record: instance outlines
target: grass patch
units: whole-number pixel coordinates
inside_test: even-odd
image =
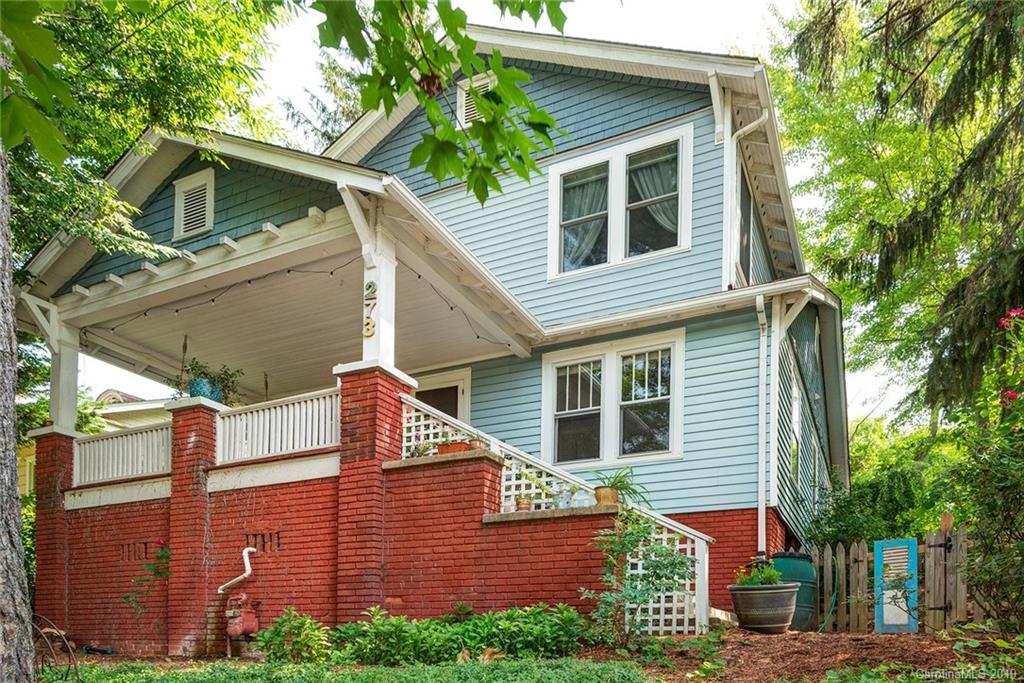
[[[609,662],[599,663],[566,658],[550,660],[509,660],[480,664],[476,663],[390,667],[368,667],[360,669],[339,669],[324,665],[215,663],[202,665],[183,665],[177,668],[168,668],[140,662],[130,662],[113,665],[93,664],[82,667],[82,683],[645,683],[647,679],[636,664],[625,662]],[[56,683],[63,679],[55,674],[40,676],[41,683]]]

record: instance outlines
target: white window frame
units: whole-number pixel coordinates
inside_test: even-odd
[[[214,220],[214,181],[215,173],[212,167],[181,178],[174,181],[175,192],[174,215],[174,228],[173,241],[180,241],[189,240],[212,231]],[[185,193],[202,185],[206,185],[206,228],[202,230],[195,230],[184,233],[183,228],[183,219],[184,197]]]
[[[541,445],[541,458],[568,471],[584,471],[612,466],[633,465],[677,459],[683,457],[685,340],[685,328],[678,328],[668,331],[550,352],[542,354]],[[672,355],[670,405],[669,451],[632,455],[620,455],[621,401],[622,356],[670,347]],[[559,463],[555,463],[555,408],[557,368],[568,363],[589,361],[602,359],[601,424],[601,456],[590,460]]]
[[[463,79],[458,82],[456,98],[456,115],[459,125],[465,127],[473,123],[465,119],[465,111],[468,94],[468,89],[472,87],[478,88],[482,85],[487,85],[489,89],[494,86],[496,80],[492,72],[485,72],[477,74],[471,79]]]
[[[416,377],[418,385],[414,394],[423,391],[453,386],[458,387],[458,415],[452,416],[468,424],[471,420],[471,396],[472,372],[470,366]]]
[[[548,282],[598,272],[610,268],[687,251],[691,248],[692,228],[693,140],[694,122],[689,122],[664,131],[639,138],[608,148],[553,164],[548,169],[548,219],[547,260]],[[679,141],[678,168],[679,187],[678,192],[679,223],[676,246],[633,256],[627,256],[626,225],[628,176],[627,161],[629,155],[675,141]],[[606,162],[609,170],[608,225],[608,262],[561,273],[561,188],[563,175]]]

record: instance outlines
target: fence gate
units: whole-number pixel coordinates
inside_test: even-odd
[[[874,541],[874,631],[880,633],[909,632],[914,633],[918,632],[918,556],[916,538]]]
[[[881,563],[894,566],[893,559],[884,557],[884,552],[906,552],[907,569],[889,575],[917,573],[916,609],[911,608],[911,614],[916,620],[919,630],[932,633],[970,622],[983,622],[986,617],[984,611],[971,597],[962,573],[968,540],[965,530],[945,529],[928,533],[924,539],[906,539],[899,541],[883,541]],[[819,581],[818,624],[824,623],[825,632],[872,632],[878,622],[884,629],[887,619],[879,616],[878,589],[875,578],[876,574],[878,546],[860,540],[847,545],[841,544],[806,550],[813,558]],[[902,544],[906,551],[896,551],[888,544]],[[896,618],[890,607],[890,615]]]

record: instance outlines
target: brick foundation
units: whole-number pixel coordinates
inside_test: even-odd
[[[751,561],[757,552],[757,508],[669,514],[671,518],[715,538],[715,542],[709,546],[709,590],[711,606],[732,612],[732,604],[727,585],[734,583],[735,570]],[[783,549],[787,533],[785,525],[774,508],[768,508],[766,518],[766,538],[768,554]]]
[[[378,369],[366,369],[341,376],[341,441],[335,452],[322,450],[243,464],[243,475],[217,479],[236,483],[209,491],[208,472],[239,467],[214,465],[218,406],[189,400],[173,405],[170,498],[64,510],[64,492],[71,487],[72,438],[58,433],[44,433],[37,441],[37,532],[38,562],[36,611],[64,626],[76,643],[110,647],[126,655],[195,655],[224,653],[225,596],[216,589],[243,572],[241,549],[253,546],[252,576],[235,588],[259,603],[258,616],[265,626],[290,605],[328,624],[358,619],[366,608],[382,604],[394,613],[418,617],[440,615],[462,600],[481,611],[542,602],[572,604],[585,611],[593,606],[579,598],[579,587],[598,588],[603,556],[591,543],[596,532],[613,524],[614,507],[501,514],[503,459],[485,452],[401,461],[402,393],[409,389],[399,378]],[[756,551],[756,513],[754,509],[671,515],[676,519],[718,539],[710,548],[710,595],[713,606],[731,609],[727,588],[737,567],[749,561]],[[155,583],[141,601],[145,611],[138,612],[123,600],[154,555],[158,539],[167,539],[171,550],[171,578]],[[315,478],[300,480],[272,477],[306,458],[321,465]],[[774,510],[768,510],[769,549],[783,548],[787,531]],[[322,466],[337,452],[337,475]]]

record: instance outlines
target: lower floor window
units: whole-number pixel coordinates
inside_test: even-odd
[[[577,463],[621,460],[625,462],[634,457],[672,454],[681,452],[681,362],[683,332],[662,333],[611,344],[580,348],[575,358],[572,350],[545,354],[543,451],[556,463]]]

